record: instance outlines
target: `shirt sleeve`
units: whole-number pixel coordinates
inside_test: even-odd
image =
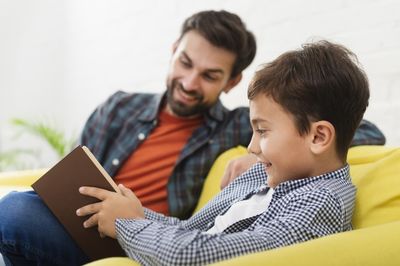
[[[93,137],[93,135],[100,135],[100,133],[104,135],[105,130],[110,130],[112,117],[115,115],[115,110],[116,108],[124,97],[127,97],[127,93],[121,92],[123,91],[118,91],[112,95],[103,103],[96,108],[91,114],[87,120],[81,133],[79,143],[87,146],[91,148],[94,146],[93,139],[98,139]]]
[[[235,130],[239,130],[237,135],[239,138],[238,143],[243,146],[247,147],[249,144],[253,133],[252,128],[250,123],[249,112],[249,108],[247,107],[240,107],[234,110],[235,114],[233,119],[235,122]]]
[[[175,217],[169,217],[151,210],[147,208],[144,208],[145,219],[153,221],[161,222],[165,224],[173,225],[177,225],[183,222],[179,219]]]
[[[351,146],[368,145],[384,145],[386,141],[386,139],[384,135],[378,127],[374,124],[366,120],[362,120],[359,126],[356,130],[355,134],[351,143]]]
[[[224,233],[208,234],[200,230],[190,230],[178,225],[172,225],[150,220],[136,220],[118,219],[116,222],[117,238],[122,247],[130,257],[144,265],[154,264],[159,265],[199,265],[206,264],[253,252],[271,249],[301,242],[318,237],[342,231],[343,227],[344,208],[343,203],[328,191],[320,190],[307,193],[290,201],[282,210],[275,214],[269,210],[265,212],[248,228],[240,232],[229,234]]]

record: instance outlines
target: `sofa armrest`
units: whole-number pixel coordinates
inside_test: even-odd
[[[12,191],[23,191],[32,190],[31,185],[41,176],[48,170],[46,169],[39,169],[35,170],[26,170],[22,171],[4,172],[0,173],[0,198],[1,198]]]
[[[48,169],[38,169],[34,170],[15,171],[11,172],[4,172],[0,173],[0,186],[23,186],[28,187],[32,185],[35,181],[45,173]]]

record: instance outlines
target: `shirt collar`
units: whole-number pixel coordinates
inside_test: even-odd
[[[300,179],[287,181],[282,183],[275,187],[274,192],[274,194],[278,195],[279,194],[284,195],[292,191],[309,184],[315,182],[319,180],[336,179],[350,180],[350,176],[349,172],[350,172],[349,166],[347,163],[345,166],[335,171],[316,176]]]
[[[162,103],[163,98],[163,94],[154,94],[150,100],[147,104],[147,108],[145,108],[143,112],[138,116],[138,119],[141,121],[149,122],[153,121],[157,118],[158,112]]]
[[[150,100],[148,104],[148,108],[147,108],[139,115],[138,119],[142,121],[145,121],[150,122],[156,120],[160,109],[162,107],[163,101],[166,96],[166,92],[162,93],[164,94],[154,94],[152,98]],[[207,122],[210,118],[212,120],[223,121],[224,117],[228,110],[224,107],[220,101],[219,99],[208,111],[205,116]]]

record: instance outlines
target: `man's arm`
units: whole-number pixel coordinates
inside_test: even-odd
[[[226,187],[229,184],[236,178],[246,171],[257,162],[257,157],[253,154],[247,154],[232,160],[230,161],[229,161],[224,173],[224,174],[221,179],[220,188],[222,189]]]
[[[322,236],[343,231],[344,213],[343,204],[331,194],[325,191],[314,191],[291,202],[276,215],[272,211],[268,211],[263,214],[247,229],[241,232],[229,234],[222,233],[214,234],[208,234],[199,230],[189,230],[179,226],[173,226],[149,220],[140,220],[118,219],[116,223],[117,229],[117,239],[129,256],[142,264],[175,265],[207,264],[252,252],[261,251],[284,246]]]
[[[386,141],[384,134],[380,131],[378,127],[372,123],[366,120],[362,120],[359,126],[356,131],[350,146],[369,145],[384,145]]]
[[[112,95],[103,103],[96,108],[94,112],[90,115],[85,124],[80,137],[79,143],[88,147],[92,150],[95,149],[96,145],[101,145],[96,142],[105,142],[105,139],[100,140],[97,138],[92,137],[95,136],[100,136],[111,135],[109,131],[112,131],[114,126],[116,113],[119,106],[121,102],[126,98],[128,94],[121,91],[118,91]]]

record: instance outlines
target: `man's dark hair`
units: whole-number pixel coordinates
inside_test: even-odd
[[[194,14],[185,20],[182,26],[180,37],[180,39],[189,31],[194,30],[199,33],[212,44],[217,47],[225,49],[235,54],[236,58],[235,62],[232,68],[231,77],[235,77],[239,74],[251,63],[255,56],[256,52],[256,43],[254,35],[246,29],[245,25],[240,18],[240,17],[235,14],[222,10],[220,11],[204,11]]]
[[[347,153],[350,143],[368,105],[369,97],[369,89],[368,80],[365,73],[359,66],[357,58],[352,52],[343,46],[324,41],[302,45],[302,49],[285,53],[256,72],[248,90],[248,96],[250,100],[260,94],[271,97],[287,111],[293,115],[298,130],[301,135],[309,132],[311,122],[323,120],[329,121],[334,127],[336,132],[336,150],[343,160],[346,160]]]

